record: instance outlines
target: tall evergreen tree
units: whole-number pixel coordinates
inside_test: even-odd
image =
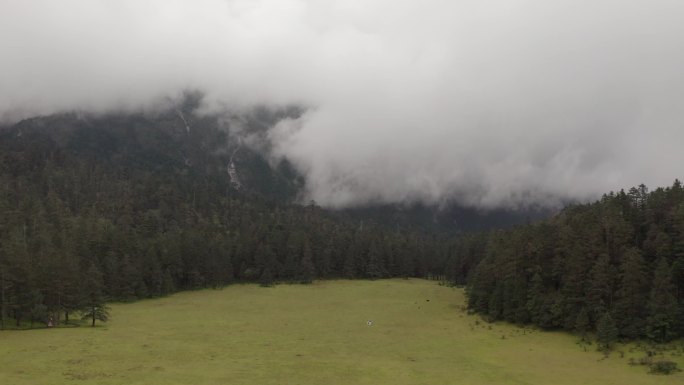
[[[622,335],[631,338],[636,338],[643,334],[645,325],[647,296],[648,288],[648,280],[645,269],[645,261],[641,256],[639,250],[631,248],[625,251],[620,269],[621,279],[621,284],[618,293],[618,298],[615,305],[616,322]]]
[[[606,351],[611,349],[613,345],[617,340],[618,335],[619,331],[610,313],[607,312],[602,315],[597,324],[597,341],[599,345],[599,348]]]
[[[92,322],[91,326],[95,326],[96,320],[103,322],[109,321],[109,310],[105,302],[105,298],[103,294],[103,285],[102,274],[95,264],[91,262],[84,274],[83,281],[84,296],[82,313],[83,319],[90,319]]]
[[[302,256],[300,264],[299,272],[300,282],[306,284],[311,283],[316,275],[315,267],[313,261],[311,248],[310,243],[307,238],[304,242],[302,250]]]
[[[383,278],[384,274],[382,266],[382,257],[380,248],[377,242],[373,241],[371,244],[368,254],[368,260],[365,271],[366,277],[373,279]]]
[[[255,256],[255,262],[260,266],[261,270],[259,277],[259,283],[263,286],[271,286],[275,279],[275,275],[273,271],[276,265],[276,260],[275,255],[269,245],[265,244],[260,245]]]
[[[610,264],[608,254],[603,254],[598,257],[591,270],[586,297],[586,302],[593,319],[598,321],[601,317],[610,308],[612,296],[612,292],[610,272]]]
[[[677,332],[679,328],[678,309],[676,299],[673,294],[674,287],[671,281],[671,275],[670,268],[666,259],[662,257],[658,262],[654,275],[648,306],[649,316],[647,322],[647,331],[649,336],[657,341],[664,342],[670,341],[677,336]]]
[[[10,278],[8,274],[8,270],[6,265],[3,259],[3,252],[0,246],[0,329],[4,329],[8,310],[8,299],[10,288]]]
[[[526,306],[526,309],[534,323],[539,323],[541,319],[543,310],[545,290],[543,279],[539,271],[536,271],[532,277],[528,291]]]
[[[259,280],[260,285],[264,287],[268,287],[273,285],[274,281],[274,275],[272,271],[272,267],[270,265],[266,265],[262,270]]]
[[[575,326],[575,330],[580,336],[585,341],[587,337],[587,333],[590,329],[590,321],[589,317],[588,312],[586,308],[582,308],[582,310],[578,314],[576,318]]]

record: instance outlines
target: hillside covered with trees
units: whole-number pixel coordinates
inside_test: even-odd
[[[272,171],[267,162],[245,148],[240,150],[239,189],[226,170],[236,152],[225,131],[211,119],[194,118],[189,129],[174,110],[157,116],[137,115],[118,115],[90,118],[67,114],[28,120],[0,131],[0,311],[2,323],[43,322],[50,317],[64,319],[75,312],[91,314],[104,308],[105,301],[125,301],[165,295],[180,290],[222,286],[237,281],[259,282],[266,286],[276,281],[309,282],[315,278],[375,278],[405,276],[428,276],[440,273],[446,249],[435,235],[395,226],[390,227],[340,213],[331,213],[313,204],[304,206],[290,202],[297,189],[297,179],[288,177],[286,166]]]
[[[644,337],[663,342],[684,335],[684,189],[678,179],[671,187],[655,189],[651,192],[644,186],[605,195],[595,203],[569,206],[552,219],[506,231],[495,231],[486,236],[467,238],[458,243],[459,250],[448,268],[450,278],[459,283],[466,283],[470,308],[493,320],[505,320],[518,323],[531,323],[547,329],[563,329],[583,334],[595,330],[601,335],[614,330],[614,338],[619,336],[630,339]]]
[[[474,233],[463,230],[463,218],[480,223],[469,230],[522,223],[519,217],[495,213],[486,218],[460,209],[448,214],[462,218],[456,227],[445,226],[428,210],[418,207],[398,209],[388,206],[335,211],[295,203],[302,181],[285,161],[275,166],[231,136],[231,129],[220,125],[215,118],[194,116],[192,103],[163,113],[92,116],[68,114],[34,118],[0,130],[0,320],[3,327],[53,319],[65,321],[74,312],[92,319],[107,318],[105,303],[160,296],[182,290],[221,286],[235,282],[308,282],[320,278],[432,277],[467,287],[470,309],[491,319],[587,333],[605,329],[625,338],[649,338],[663,342],[684,335],[684,191],[680,182],[649,192],[645,186],[609,194],[595,203],[570,205],[551,218],[518,227]],[[258,128],[296,111],[258,112],[245,125]]]

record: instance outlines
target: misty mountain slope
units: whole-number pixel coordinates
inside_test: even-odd
[[[132,172],[163,176],[169,178],[185,177],[194,183],[200,180],[212,180],[225,193],[230,193],[228,169],[232,153],[240,145],[230,139],[226,128],[220,127],[215,117],[203,118],[192,115],[183,120],[173,110],[153,115],[137,114],[112,114],[98,117],[73,114],[63,114],[30,119],[0,130],[2,154],[4,168],[13,175],[22,175],[26,167],[34,168],[52,164],[66,168],[77,167],[77,163],[87,163],[95,167],[103,167],[108,176],[120,176]],[[244,145],[233,157],[237,172],[245,187],[244,193],[261,195],[280,201],[290,201],[294,199],[297,178],[282,161],[273,171],[265,159]],[[186,121],[192,128],[189,132],[186,128]]]
[[[188,99],[181,106],[154,113],[113,113],[99,116],[73,113],[31,118],[0,130],[3,168],[16,177],[27,172],[26,167],[44,167],[49,164],[68,169],[88,166],[102,169],[102,175],[109,177],[125,177],[131,173],[177,180],[178,190],[187,195],[193,194],[193,185],[211,183],[216,193],[233,195],[238,194],[257,195],[276,202],[309,204],[303,194],[304,179],[284,158],[275,163],[262,155],[268,153],[267,142],[262,139],[270,128],[283,118],[297,116],[302,112],[294,108],[273,111],[265,108],[257,108],[246,114],[228,117],[202,116],[194,113],[198,103]],[[461,207],[455,204],[438,207],[409,203],[405,204],[380,204],[333,211],[332,215],[357,221],[372,221],[391,228],[410,228],[426,231],[466,232],[497,227],[506,227],[549,216],[552,211],[543,209],[507,210],[483,210]],[[113,192],[101,191],[103,196]]]
[[[29,119],[0,130],[0,270],[9,299],[5,304],[18,324],[31,320],[40,308],[60,312],[79,310],[82,285],[68,286],[62,282],[79,282],[91,275],[101,276],[101,290],[106,299],[129,300],[158,296],[181,290],[220,286],[233,282],[309,282],[317,278],[428,277],[468,286],[469,307],[491,319],[533,324],[550,329],[596,331],[609,315],[621,337],[668,341],[682,335],[681,313],[684,309],[684,191],[680,182],[649,192],[645,186],[608,194],[597,202],[567,206],[557,215],[536,223],[465,235],[469,230],[501,227],[543,216],[543,210],[522,213],[486,212],[456,207],[436,208],[414,205],[380,205],[332,211],[310,204],[300,204],[304,180],[284,161],[274,168],[255,143],[270,123],[263,117],[254,126],[246,116],[234,133],[230,123],[186,111],[182,120],[175,109],[154,114],[111,114],[97,117],[69,113]],[[228,172],[231,160],[241,185],[238,189]]]
[[[307,107],[306,113],[280,125],[271,136],[274,154],[288,159],[307,180],[307,194],[323,206],[346,207],[360,203],[422,201],[430,204],[447,202],[456,195],[461,204],[483,207],[514,207],[543,201],[550,205],[597,199],[604,192],[642,183],[653,186],[668,184],[683,162],[684,122],[684,50],[683,3],[670,0],[630,2],[617,7],[614,0],[578,6],[575,0],[559,0],[537,4],[519,0],[489,3],[431,0],[388,6],[386,0],[370,0],[346,5],[331,0],[252,0],[243,9],[241,1],[159,2],[143,7],[135,0],[118,0],[122,7],[110,7],[107,3],[69,0],[70,6],[60,8],[46,0],[4,2],[0,7],[0,36],[5,37],[0,72],[0,122],[75,110],[98,113],[115,110],[130,112],[158,105],[160,98],[173,97],[186,89],[202,90],[204,112],[293,105]],[[183,108],[168,117],[177,120],[177,129],[192,133],[196,118]]]
[[[213,120],[185,115],[186,123],[171,111],[157,115],[112,115],[97,117],[68,114],[31,119],[0,130],[0,286],[4,292],[0,314],[13,317],[18,325],[36,319],[39,309],[64,314],[82,309],[85,289],[101,293],[99,304],[107,299],[130,300],[168,294],[179,290],[222,286],[237,280],[270,284],[275,281],[308,282],[319,277],[376,278],[406,276],[426,277],[439,275],[448,252],[446,245],[439,245],[433,236],[412,230],[392,231],[366,220],[363,225],[313,205],[293,204],[297,177],[290,179],[285,164],[273,170],[259,153],[245,149],[234,153],[222,127]],[[244,187],[235,189],[227,170],[231,155]]]

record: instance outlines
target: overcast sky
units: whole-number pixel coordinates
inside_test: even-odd
[[[419,201],[437,203],[450,199],[480,207],[514,206],[538,203],[553,204],[569,199],[593,199],[602,193],[643,182],[651,186],[668,185],[684,171],[684,2],[680,0],[431,0],[409,1],[387,0],[195,0],[191,1],[95,0],[0,0],[0,116],[7,120],[73,109],[93,111],[147,107],[184,89],[202,89],[206,94],[206,110],[237,110],[259,104],[278,106],[296,103],[309,108],[300,120],[282,122],[269,133],[275,151],[270,156],[289,158],[306,177],[309,196],[324,205],[337,206],[373,202]]]

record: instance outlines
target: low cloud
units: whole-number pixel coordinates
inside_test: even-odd
[[[338,207],[377,202],[409,202],[442,203],[449,200],[478,207],[513,207],[532,204],[556,205],[563,201],[592,199],[604,192],[641,183],[664,186],[681,175],[684,111],[684,25],[681,21],[684,4],[673,0],[593,0],[525,1],[521,0],[331,1],[321,0],[79,1],[0,1],[0,116],[7,120],[74,109],[96,112],[150,108],[185,89],[200,89],[205,95],[204,112],[239,111],[258,105],[278,107],[297,105],[307,108],[300,118],[280,121],[268,134],[270,157],[288,159],[306,176],[308,196],[321,204]]]

